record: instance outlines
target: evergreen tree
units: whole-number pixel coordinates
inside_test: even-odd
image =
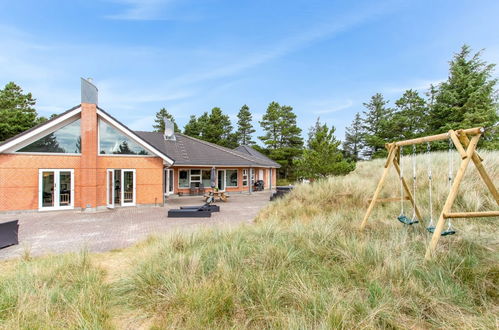
[[[186,125],[184,127],[184,134],[195,138],[200,138],[201,134],[201,128],[199,123],[198,120],[195,115],[190,115],[190,119]]]
[[[393,127],[394,139],[399,140],[411,139],[425,135],[428,130],[426,126],[428,113],[427,102],[420,96],[416,90],[409,90],[405,91],[401,98],[395,102],[396,108],[389,126]]]
[[[334,135],[335,127],[328,128],[327,124],[321,124],[318,118],[315,126],[310,129],[307,149],[304,150],[303,155],[296,163],[297,167],[297,171],[300,176],[307,178],[316,179],[332,175],[343,175],[348,173],[355,168],[355,163],[346,161],[339,147],[341,143]]]
[[[180,132],[180,131],[176,122],[172,114],[169,113],[166,108],[162,108],[156,113],[153,127],[155,132],[161,132],[163,133],[165,129],[164,118],[166,118],[173,122],[174,126],[174,131],[176,132]]]
[[[236,135],[237,143],[240,145],[253,145],[256,143],[252,139],[251,135],[255,132],[252,123],[252,115],[248,107],[245,103],[241,108],[237,116],[238,118]]]
[[[267,147],[268,149],[273,150],[280,148],[280,127],[281,109],[280,105],[276,102],[271,102],[268,107],[260,122],[259,122],[262,128],[265,132],[265,135],[259,137]]]
[[[223,146],[229,147],[233,147],[234,142],[234,136],[232,132],[233,127],[232,127],[230,119],[228,115],[223,114],[222,110],[218,107],[214,107],[208,117],[206,125],[203,125],[201,130],[202,132],[201,138],[206,141],[217,144]]]
[[[269,156],[281,165],[280,174],[286,178],[293,178],[293,162],[302,152],[303,144],[303,140],[301,136],[301,129],[297,126],[296,117],[292,107],[288,106],[281,106],[276,102],[271,102],[268,107],[267,110],[260,123],[265,132],[264,136],[259,137],[269,149]]]
[[[389,126],[393,123],[391,120],[393,110],[386,106],[388,103],[380,93],[378,93],[371,97],[370,102],[363,104],[368,110],[363,112],[364,114],[364,123],[362,128],[365,132],[365,138],[364,140],[365,144],[364,155],[369,158],[385,157],[387,153],[384,147],[385,143],[394,138],[395,131]]]
[[[360,113],[356,113],[352,125],[346,128],[345,139],[343,146],[344,151],[348,158],[357,161],[361,159],[361,152],[363,148],[364,135],[363,122]]]
[[[0,141],[5,140],[22,132],[36,125],[42,121],[37,118],[37,113],[33,106],[34,106],[37,100],[33,98],[31,93],[23,93],[22,88],[13,82],[8,82],[3,89],[0,90]]]
[[[431,110],[429,123],[432,133],[442,133],[452,129],[468,128],[481,126],[488,127],[495,125],[499,121],[496,85],[497,81],[493,76],[494,64],[489,64],[481,59],[481,52],[478,52],[473,55],[469,46],[463,45],[459,53],[455,54],[450,64],[449,75],[447,81],[441,83],[435,96],[435,102]],[[488,141],[483,145],[492,148],[498,139],[497,133],[488,136]]]

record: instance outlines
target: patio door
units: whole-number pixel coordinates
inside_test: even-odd
[[[225,191],[225,170],[218,170],[217,173],[217,186],[220,192],[221,191]]]
[[[74,169],[39,169],[39,210],[55,210],[70,209],[74,208]]]
[[[174,193],[174,173],[173,169],[165,169],[164,172],[165,181],[164,185],[164,189],[165,195],[170,195]]]
[[[136,205],[136,174],[135,169],[107,169],[106,186],[107,188],[106,193],[107,207],[113,208],[117,205],[122,206],[132,206]]]

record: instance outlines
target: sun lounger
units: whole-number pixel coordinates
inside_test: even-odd
[[[195,217],[211,217],[211,211],[204,206],[203,206],[196,208],[172,209],[168,211],[168,217],[173,218]]]
[[[5,223],[0,223],[0,248],[3,248],[11,245],[15,245],[18,244],[18,220],[13,220],[15,221],[3,222]]]
[[[211,212],[218,212],[220,211],[220,207],[217,205],[213,205],[215,204],[209,205],[206,204],[202,206],[181,206],[180,209],[198,209],[202,208],[210,211]]]

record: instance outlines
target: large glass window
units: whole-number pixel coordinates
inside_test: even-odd
[[[16,151],[18,152],[30,152],[53,153],[81,153],[81,142],[80,119],[66,125],[34,142]]]
[[[189,188],[189,174],[188,170],[180,170],[179,173],[179,187],[182,188]]]
[[[104,121],[99,119],[99,138],[100,154],[115,154],[138,155],[151,155],[145,149],[125,135]]]
[[[229,187],[237,187],[238,185],[238,171],[236,170],[226,170],[226,186]]]

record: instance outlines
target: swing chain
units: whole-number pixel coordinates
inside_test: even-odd
[[[413,214],[412,219],[415,220],[416,218],[416,210],[417,204],[416,200],[417,200],[416,196],[417,188],[417,179],[416,160],[416,145],[412,145],[412,157],[413,177],[413,203],[414,201]]]
[[[431,147],[430,142],[427,142],[427,149],[428,169],[429,190],[429,202],[430,220],[429,227],[435,226],[434,225],[433,213],[432,200],[432,164],[431,151]]]
[[[404,199],[403,180],[404,175],[403,168],[403,163],[402,158],[403,152],[403,148],[401,145],[399,148],[400,175],[400,185],[401,203],[401,211],[400,215],[401,217],[404,213]]]

